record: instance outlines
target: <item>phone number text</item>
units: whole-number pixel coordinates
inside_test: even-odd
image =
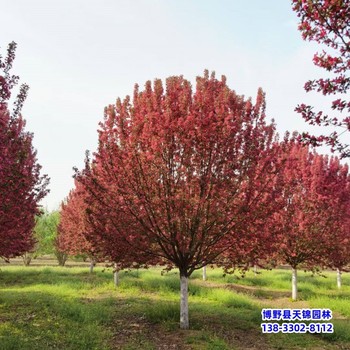
[[[261,323],[262,333],[306,333],[334,333],[334,328],[332,323],[311,323],[307,324],[303,323],[281,323],[283,324],[275,323]]]

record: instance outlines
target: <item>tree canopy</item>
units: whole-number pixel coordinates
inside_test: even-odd
[[[193,271],[213,262],[221,253],[235,246],[242,258],[246,249],[247,236],[252,234],[247,228],[268,214],[268,203],[272,202],[275,194],[273,176],[276,172],[277,150],[274,137],[274,125],[265,122],[265,96],[260,88],[255,103],[238,95],[226,85],[225,77],[219,80],[205,72],[204,76],[197,78],[196,91],[192,92],[191,84],[181,76],[167,78],[165,88],[160,80],[147,82],[143,92],[136,85],[132,101],[128,96],[106,108],[104,121],[100,125],[98,150],[87,164],[85,170],[77,174],[76,179],[82,183],[88,194],[87,200],[90,222],[95,228],[93,236],[99,247],[105,250],[105,255],[120,263],[162,264],[179,269],[181,278],[187,279]],[[182,327],[187,328],[189,323],[183,322]]]
[[[296,111],[301,114],[305,121],[312,125],[326,126],[335,130],[323,135],[317,137],[304,132],[302,139],[314,145],[318,145],[324,143],[330,145],[333,151],[338,151],[341,157],[350,157],[350,153],[349,144],[342,139],[341,135],[349,136],[350,130],[350,101],[348,98],[348,94],[350,87],[350,78],[349,74],[350,62],[350,0],[292,0],[293,9],[297,14],[300,19],[299,28],[305,40],[313,41],[320,44],[324,49],[314,55],[313,61],[315,65],[333,73],[331,77],[321,78],[309,81],[305,83],[305,91],[316,91],[326,95],[336,95],[336,98],[331,105],[332,112],[322,111],[315,111],[313,107],[304,103],[297,106]]]
[[[8,106],[8,101],[11,96],[11,91],[18,81],[18,77],[9,75],[15,55],[16,43],[11,43],[8,48],[7,58],[3,59],[0,55],[0,237],[1,241],[0,250],[0,257],[7,259],[16,256],[21,255],[33,248],[35,242],[32,233],[35,223],[35,215],[39,214],[39,202],[47,193],[48,177],[40,175],[41,166],[37,163],[36,152],[32,145],[33,135],[25,130],[25,122],[20,113],[21,108],[26,97],[28,87],[23,84],[14,103],[13,113],[11,115]]]

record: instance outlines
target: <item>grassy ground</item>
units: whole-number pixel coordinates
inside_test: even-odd
[[[344,275],[344,286],[341,292],[336,289],[335,273],[326,273],[327,277],[310,277],[310,273],[299,273],[300,300],[294,303],[290,299],[290,270],[264,271],[256,277],[250,272],[243,280],[231,275],[223,278],[220,270],[208,270],[208,282],[203,282],[199,271],[190,280],[190,331],[182,331],[178,329],[179,309],[179,275],[174,271],[161,276],[160,269],[134,271],[121,273],[120,285],[117,289],[113,286],[112,271],[98,267],[93,275],[88,274],[88,267],[24,267],[7,265],[0,267],[0,350],[60,349],[65,350],[94,349],[98,350],[117,349],[194,349],[220,350],[231,349],[350,349],[350,276]],[[335,334],[327,335],[295,334],[261,334],[261,308],[307,308],[329,308],[333,310]]]

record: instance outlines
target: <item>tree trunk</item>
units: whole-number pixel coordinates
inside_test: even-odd
[[[55,254],[58,261],[59,266],[64,266],[66,261],[68,257],[69,256],[65,253],[60,251],[56,251]]]
[[[203,281],[206,281],[207,280],[206,267],[207,266],[203,266],[203,272],[202,270],[203,274]]]
[[[254,275],[256,278],[257,274],[257,266],[255,263],[254,268]]]
[[[337,287],[340,289],[342,285],[342,282],[341,271],[338,267],[337,270]]]
[[[32,256],[30,254],[26,253],[25,253],[22,258],[23,258],[23,261],[25,266],[29,266],[32,259]]]
[[[114,285],[117,286],[119,285],[119,274],[118,276],[119,271],[118,266],[115,262],[114,269]]]
[[[91,275],[93,272],[94,267],[95,265],[95,261],[92,259],[91,259],[90,264],[90,268],[89,271]]]
[[[189,319],[188,298],[188,277],[184,276],[185,275],[180,275],[180,289],[181,293],[180,304],[180,328],[183,329],[188,329],[189,327]]]
[[[297,300],[298,295],[297,284],[297,270],[296,268],[292,268],[292,300]]]

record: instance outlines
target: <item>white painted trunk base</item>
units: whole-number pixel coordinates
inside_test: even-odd
[[[117,286],[119,285],[119,276],[118,272],[119,273],[118,269],[117,264],[115,264],[114,269],[114,285]]]
[[[342,278],[340,269],[337,269],[337,287],[340,289],[342,285]]]
[[[180,294],[181,292],[180,301],[180,328],[183,329],[188,329],[189,327],[189,319],[188,298],[188,277],[182,276],[180,276]]]
[[[95,263],[94,260],[91,260],[90,263],[90,267],[89,271],[92,275],[93,272]]]
[[[292,268],[292,300],[297,300],[298,295],[297,284],[297,269]]]
[[[205,265],[203,268],[203,272],[202,270],[203,274],[203,281],[206,281],[207,280],[206,267]]]

